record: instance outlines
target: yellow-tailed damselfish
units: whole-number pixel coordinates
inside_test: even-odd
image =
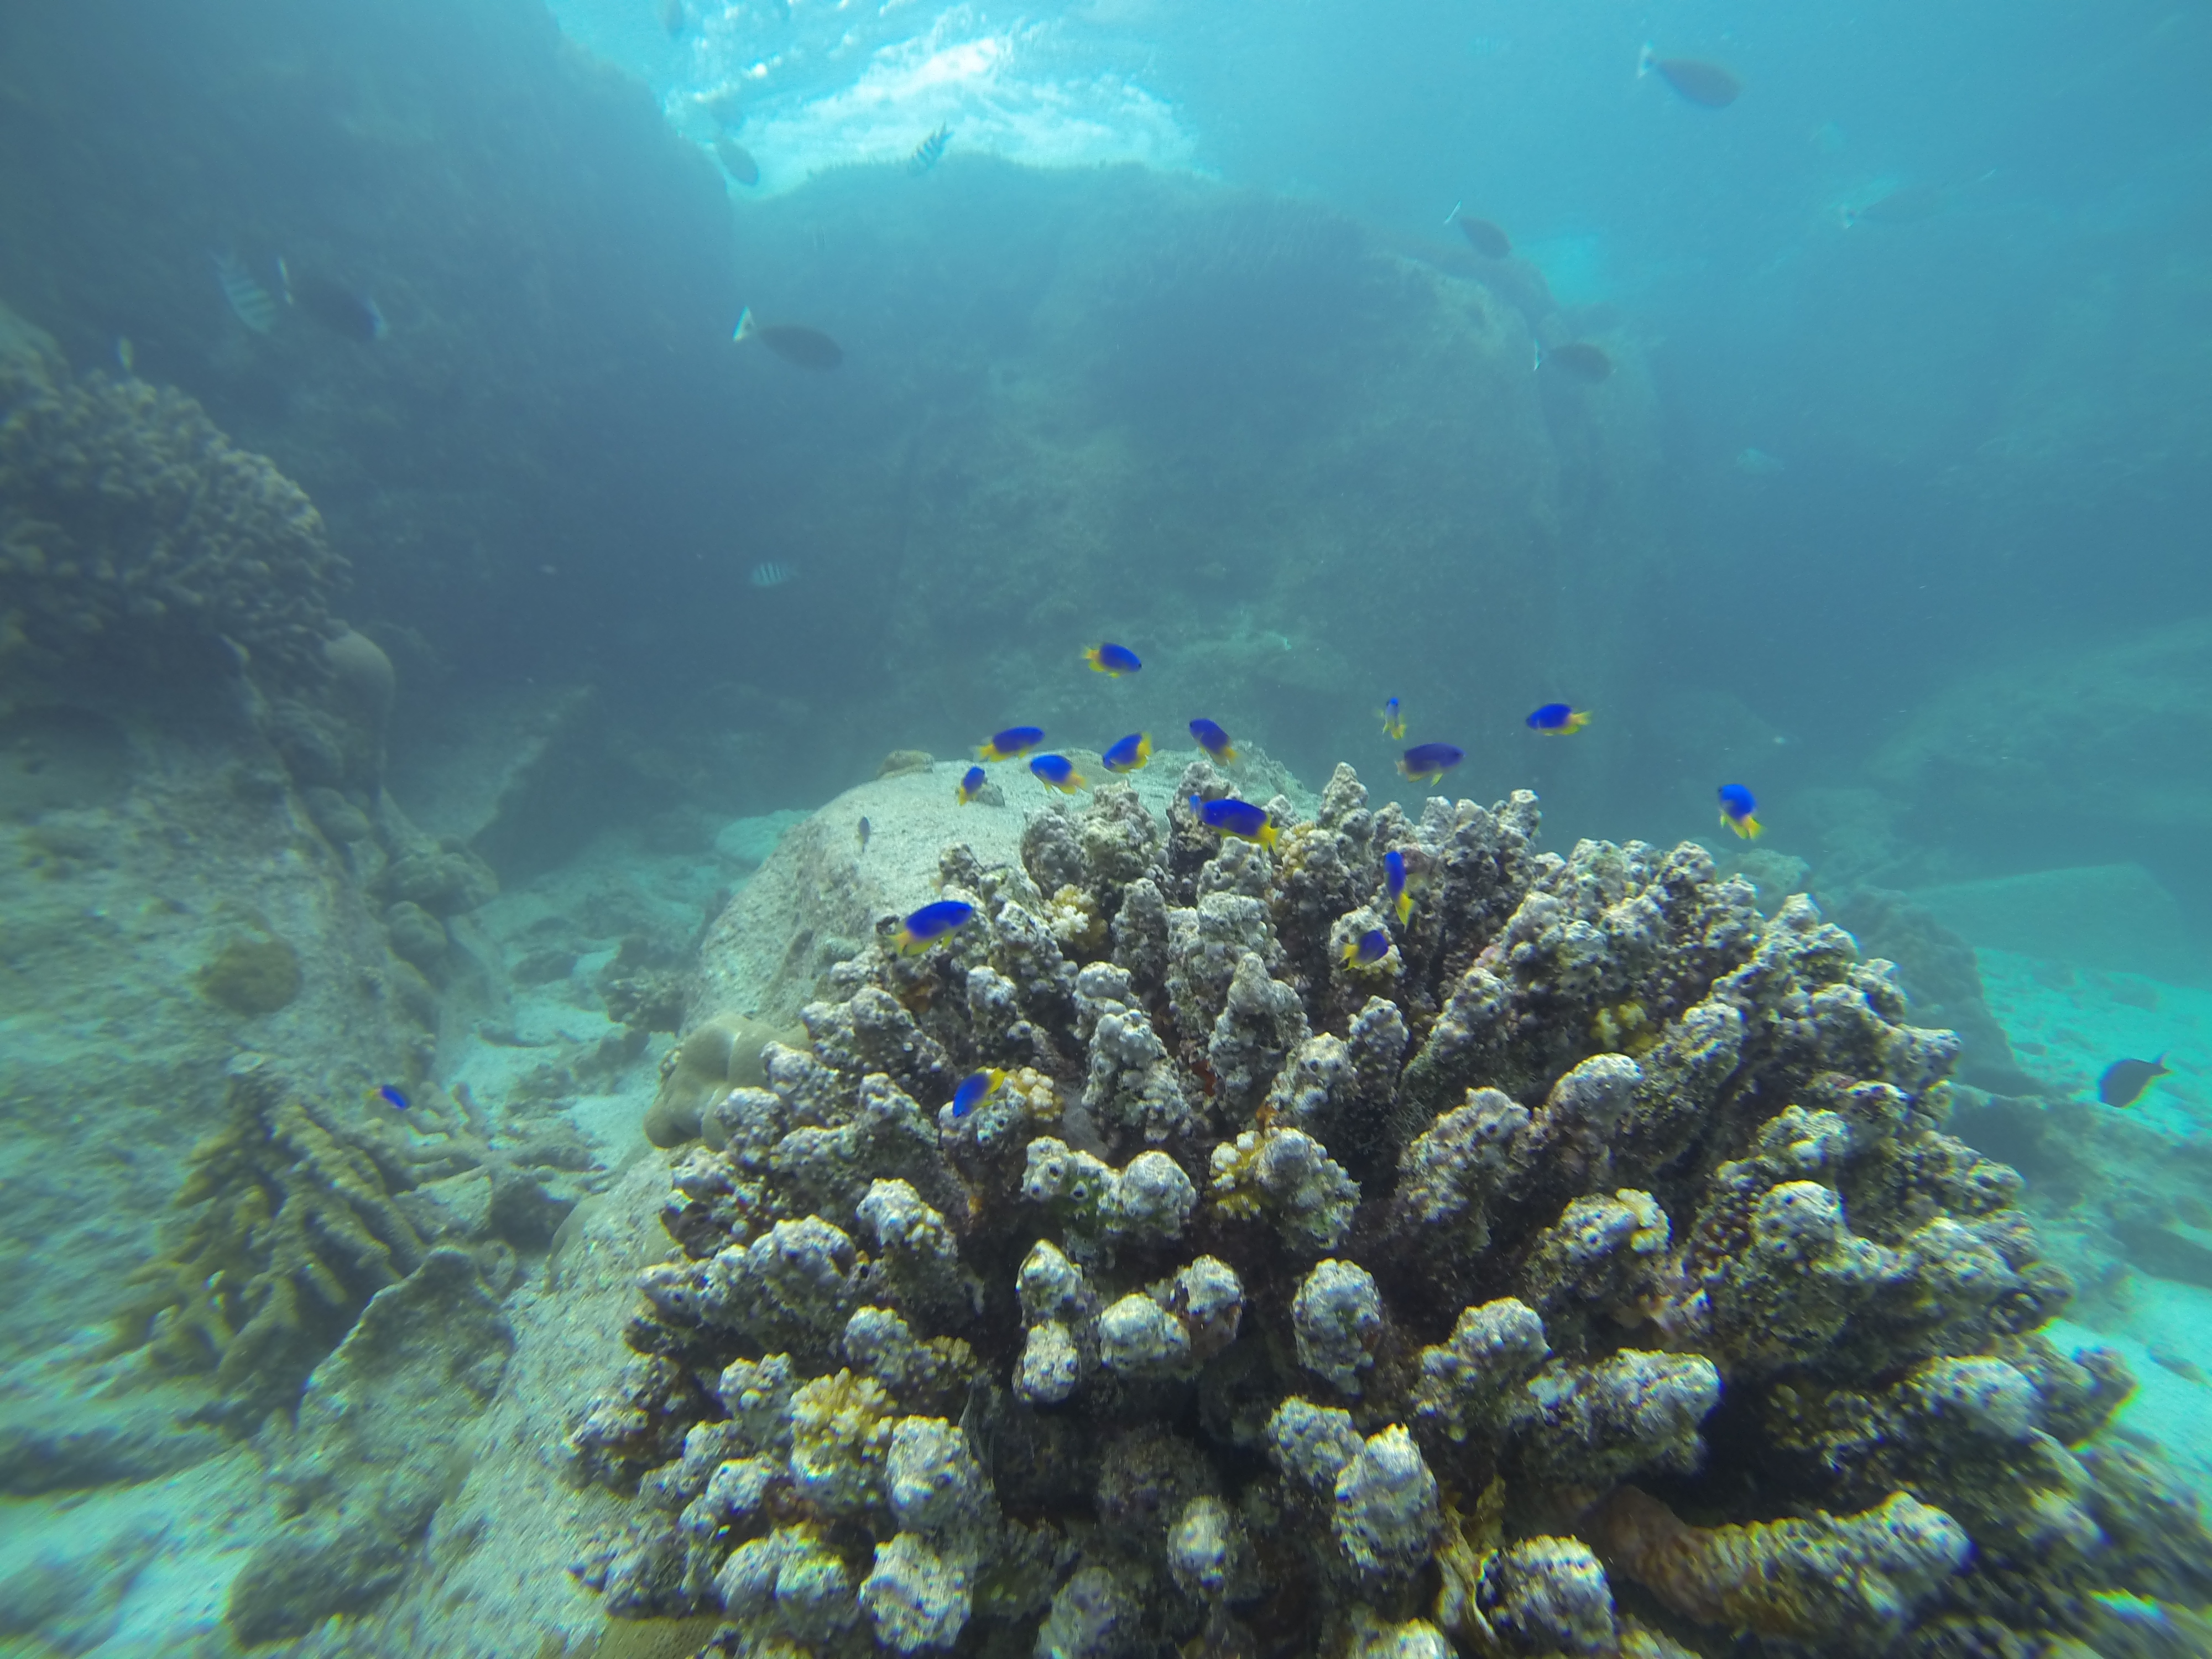
[[[1198,745],[1215,759],[1224,763],[1234,763],[1239,757],[1227,732],[1218,724],[1208,719],[1200,718],[1189,721],[1189,729]]]
[[[975,907],[963,900],[940,900],[921,907],[905,919],[895,945],[902,954],[915,954],[945,939],[974,919]]]
[[[1017,726],[999,732],[977,750],[979,758],[987,762],[1016,758],[1035,748],[1042,742],[1044,734],[1042,728],[1032,726]]]
[[[1141,670],[1142,664],[1133,652],[1119,644],[1103,643],[1085,649],[1085,656],[1092,670],[1116,678]]]
[[[988,775],[982,766],[979,764],[969,767],[956,787],[956,801],[961,805],[971,803],[978,798],[988,781]]]
[[[1348,966],[1369,967],[1379,962],[1389,955],[1391,945],[1389,935],[1383,928],[1377,927],[1366,930],[1356,938],[1346,942],[1342,951],[1342,962]]]
[[[1102,763],[1108,770],[1119,774],[1124,774],[1144,769],[1153,752],[1148,733],[1131,733],[1118,740],[1106,750],[1102,757]]]
[[[1577,710],[1566,703],[1554,702],[1540,706],[1527,717],[1527,724],[1532,729],[1546,735],[1565,735],[1578,732],[1588,724],[1592,715],[1587,711]]]
[[[957,1119],[964,1117],[998,1091],[1007,1076],[1006,1071],[997,1068],[987,1068],[971,1073],[959,1085],[951,1103],[952,1115]]]
[[[1273,825],[1264,808],[1231,798],[1208,801],[1194,794],[1188,800],[1193,811],[1206,825],[1227,835],[1273,848],[1278,838],[1278,830]]]
[[[1046,787],[1065,793],[1072,793],[1089,787],[1086,780],[1078,772],[1067,757],[1056,754],[1042,754],[1033,757],[1029,763],[1029,769]]]
[[[1731,784],[1720,787],[1717,792],[1721,811],[1720,822],[1744,840],[1756,839],[1763,830],[1755,816],[1756,802],[1751,791],[1741,785]]]

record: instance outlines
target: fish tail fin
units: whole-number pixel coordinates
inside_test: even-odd
[[[1532,342],[1533,349],[1532,364],[1532,372],[1540,371],[1544,359],[1543,347],[1540,339]]]
[[[1455,222],[1463,206],[1463,202],[1455,203],[1454,209],[1448,214],[1443,224],[1448,227]]]
[[[750,308],[747,307],[743,309],[732,334],[732,343],[742,343],[758,332],[758,326],[755,320]]]
[[[1238,752],[1233,745],[1224,745],[1218,757],[1224,763],[1236,763],[1240,758]]]
[[[1410,894],[1401,893],[1397,899],[1395,908],[1398,919],[1402,926],[1409,921],[1412,902]]]
[[[1093,647],[1085,648],[1083,654],[1086,661],[1093,672],[1110,672],[1104,660],[1102,647]]]
[[[1263,825],[1255,838],[1261,846],[1272,851],[1276,848],[1279,838],[1278,828],[1271,823]]]
[[[1641,46],[1637,70],[1637,78],[1644,78],[1651,73],[1656,60],[1652,43],[1647,42]]]
[[[1589,711],[1578,711],[1571,715],[1567,724],[1566,730],[1571,732],[1578,732],[1587,726],[1592,717]]]
[[[280,255],[276,261],[283,300],[288,306],[295,304],[288,262],[284,257]]]
[[[1740,838],[1748,841],[1755,841],[1762,834],[1763,827],[1753,816],[1747,814],[1740,817],[1723,815],[1723,821]]]

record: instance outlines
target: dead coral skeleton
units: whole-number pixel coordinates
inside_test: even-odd
[[[975,906],[975,922],[918,956],[873,949],[832,970],[801,1045],[768,1047],[765,1082],[709,1106],[666,1210],[681,1251],[644,1275],[630,1374],[572,1432],[579,1474],[638,1492],[634,1522],[577,1567],[619,1615],[726,1613],[725,1652],[914,1652],[984,1639],[1098,1659],[1169,1642],[1220,1651],[1657,1655],[1688,1652],[1616,1606],[1614,1586],[1635,1579],[1715,1651],[1746,1627],[1832,1656],[1878,1653],[1918,1626],[1966,1618],[2035,1649],[2098,1589],[2212,1587],[2212,1545],[2144,1480],[2068,1450],[2099,1429],[2126,1386],[2107,1355],[2070,1363],[2035,1334],[2068,1294],[2014,1203],[2018,1178],[1942,1133],[1953,1036],[1912,1027],[1892,975],[1799,896],[1769,918],[1698,848],[1581,842],[1565,857],[1537,852],[1534,798],[1376,810],[1340,767],[1309,824],[1276,799],[1273,850],[1218,838],[1182,803],[1227,793],[1203,762],[1187,770],[1164,833],[1121,788],[1030,824],[1019,868],[945,849],[940,891]],[[2063,1596],[2024,1589],[2021,1555],[2085,1524],[2126,1544],[2069,1555]],[[1960,1469],[2043,1505],[2052,1524],[2038,1534],[1944,1482]],[[1345,962],[1346,920],[1391,927],[1394,972]],[[1423,873],[1411,919],[1393,923],[1382,859],[1395,849]],[[1023,1080],[956,1115],[953,1085],[982,1066]],[[1713,1524],[1689,1526],[1637,1486],[1662,1475]],[[1885,1451],[1854,1425],[1907,1424],[1912,1443]]]

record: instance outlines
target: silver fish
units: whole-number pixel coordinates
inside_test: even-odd
[[[792,581],[794,573],[780,563],[771,561],[757,563],[750,571],[749,580],[752,586],[763,589],[778,587]]]
[[[273,328],[278,315],[276,302],[269,292],[234,256],[226,253],[212,255],[220,285],[229,306],[238,319],[254,332],[266,334]]]
[[[951,131],[949,125],[941,125],[921,143],[909,156],[907,166],[910,173],[919,175],[933,169],[945,153]]]

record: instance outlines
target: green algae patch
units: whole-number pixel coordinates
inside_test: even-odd
[[[302,976],[297,951],[287,942],[271,934],[259,939],[235,938],[227,942],[196,974],[199,992],[210,1000],[243,1016],[274,1014],[290,1004],[301,990]]]

